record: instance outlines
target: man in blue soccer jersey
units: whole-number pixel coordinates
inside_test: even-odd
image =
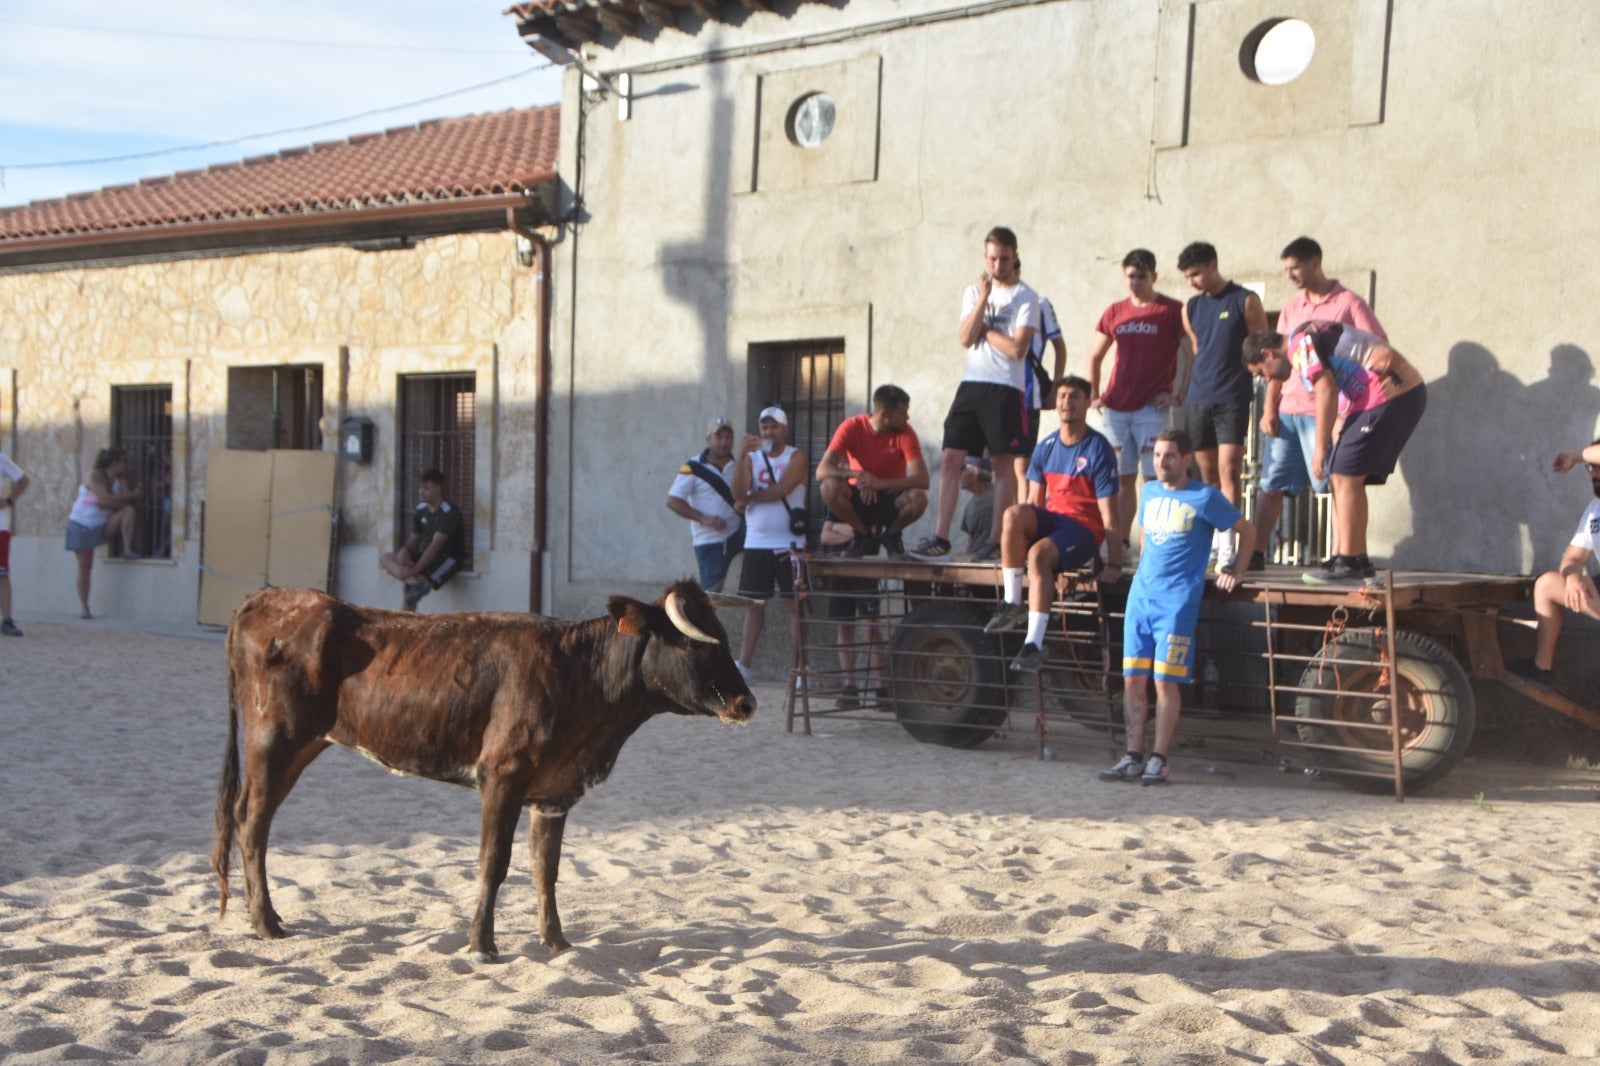
[[[1141,781],[1145,785],[1164,785],[1168,779],[1168,752],[1176,730],[1181,707],[1180,685],[1189,683],[1192,676],[1195,631],[1213,536],[1220,531],[1239,534],[1238,559],[1248,560],[1254,545],[1254,528],[1216,487],[1187,477],[1193,444],[1185,431],[1167,428],[1157,435],[1153,453],[1158,480],[1143,485],[1139,514],[1145,545],[1127,600],[1124,630],[1125,715],[1127,752],[1116,765],[1098,775],[1105,781]],[[1143,755],[1142,741],[1149,708],[1145,677],[1153,675],[1156,692],[1155,743],[1148,759]],[[1221,591],[1231,591],[1239,581],[1232,565],[1218,571],[1214,582]]]
[[[1081,377],[1069,376],[1059,382],[1054,393],[1060,429],[1036,445],[1027,473],[1028,502],[1012,505],[1004,514],[1000,541],[1004,600],[984,629],[991,634],[1009,629],[1027,618],[1027,639],[1011,667],[1013,671],[1037,671],[1043,661],[1043,643],[1054,593],[1054,578],[1059,571],[1077,569],[1094,560],[1109,528],[1115,529],[1117,478],[1115,453],[1107,439],[1086,424],[1091,384]],[[1108,560],[1101,577],[1112,582],[1120,578],[1122,543],[1114,536],[1107,546]],[[1029,587],[1028,606],[1023,606],[1023,580],[1025,563]]]

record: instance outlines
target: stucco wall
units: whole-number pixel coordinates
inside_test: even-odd
[[[475,575],[460,578],[428,601],[429,610],[479,608],[527,610],[532,536],[537,289],[534,272],[518,264],[511,234],[484,234],[433,238],[405,251],[367,252],[338,248],[0,276],[0,390],[15,386],[16,427],[9,425],[13,396],[0,394],[0,441],[31,476],[32,486],[15,515],[12,561],[17,614],[76,611],[74,558],[60,542],[73,495],[108,436],[112,385],[165,384],[172,387],[175,485],[172,560],[95,564],[93,603],[99,613],[174,619],[194,618],[207,453],[226,444],[228,367],[315,364],[322,369],[325,447],[336,448],[339,418],[361,414],[376,421],[376,454],[371,465],[340,463],[337,502],[343,521],[337,592],[349,600],[398,606],[400,589],[376,569],[377,555],[393,546],[396,508],[414,504],[414,486],[395,491],[395,401],[398,374],[475,371],[477,398]]]
[[[1589,441],[1600,409],[1587,257],[1598,233],[1592,155],[1600,74],[1586,45],[1600,32],[1600,6],[1581,0],[1522,5],[1484,0],[1393,0],[1337,0],[1088,0],[1052,0],[891,31],[889,20],[968,9],[952,4],[853,0],[847,5],[802,4],[790,15],[753,13],[737,27],[696,23],[591,53],[600,71],[633,70],[629,117],[610,99],[592,105],[580,131],[578,74],[568,75],[561,174],[581,173],[585,226],[558,247],[555,327],[556,439],[572,441],[570,480],[553,488],[555,604],[588,604],[619,582],[648,587],[692,569],[686,528],[660,504],[676,465],[698,447],[709,415],[750,416],[745,355],[751,342],[845,336],[850,410],[864,410],[871,386],[893,380],[913,393],[912,421],[933,448],[963,363],[955,338],[961,289],[979,273],[981,236],[995,223],[1018,230],[1026,279],[1054,302],[1065,327],[1071,371],[1079,372],[1100,310],[1122,295],[1119,260],[1136,245],[1157,252],[1163,292],[1187,297],[1174,257],[1192,239],[1217,244],[1225,274],[1263,287],[1270,310],[1291,296],[1277,252],[1300,233],[1320,239],[1329,275],[1371,291],[1393,343],[1429,377],[1430,408],[1390,485],[1372,492],[1372,551],[1405,565],[1518,572],[1554,564],[1588,493],[1581,479],[1548,473],[1553,451]],[[1303,16],[1318,33],[1318,52],[1303,78],[1277,89],[1247,80],[1238,63],[1242,36],[1268,16]],[[840,123],[821,150],[798,149],[780,135],[784,111],[799,94],[818,88],[835,95]],[[647,428],[620,450],[599,436],[615,412]],[[715,48],[734,58],[649,70]],[[860,37],[819,44],[806,36],[868,26]],[[739,51],[781,39],[808,45],[747,56]],[[621,500],[639,500],[636,516],[617,521]]]

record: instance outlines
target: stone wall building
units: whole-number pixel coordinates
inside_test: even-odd
[[[1059,311],[1076,373],[1102,308],[1124,294],[1118,264],[1134,246],[1157,252],[1163,292],[1188,296],[1174,259],[1194,239],[1216,244],[1225,274],[1259,289],[1270,311],[1292,296],[1277,255],[1301,233],[1322,242],[1328,274],[1371,298],[1394,343],[1429,379],[1429,410],[1389,486],[1372,492],[1373,554],[1404,566],[1518,573],[1554,564],[1589,493],[1580,479],[1549,472],[1552,453],[1592,439],[1600,406],[1587,255],[1600,232],[1590,156],[1600,75],[1588,49],[1600,30],[1600,4],[1568,0],[1511,7],[1487,0],[1052,0],[866,0],[758,3],[674,0],[535,0],[512,8],[524,36],[549,55],[574,55],[609,88],[573,67],[565,84],[560,170],[566,215],[583,220],[555,248],[553,440],[567,443],[572,460],[551,472],[552,605],[558,613],[630,582],[643,589],[690,568],[687,540],[655,503],[708,417],[727,411],[746,420],[777,397],[803,405],[821,433],[838,417],[866,409],[871,388],[891,380],[912,392],[912,423],[934,447],[963,362],[956,335],[961,289],[978,275],[983,233],[1001,223],[1019,232],[1026,277]],[[1267,29],[1284,19],[1301,21],[1315,39],[1308,67],[1284,84],[1255,51]],[[627,442],[597,439],[592,428],[611,411],[628,421]],[[644,500],[638,519],[615,520],[624,500]]]
[[[427,609],[527,609],[541,598],[540,449],[547,278],[543,238],[558,142],[558,108],[546,107],[440,121],[62,199],[0,210],[0,446],[29,471],[33,484],[15,513],[12,569],[18,616],[76,611],[74,557],[62,548],[67,511],[99,448],[123,444],[146,491],[139,562],[96,563],[93,598],[97,613],[176,620],[195,619],[207,461],[217,448],[334,450],[345,418],[370,418],[375,430],[372,460],[337,463],[333,507],[341,518],[335,592],[352,601],[399,606],[400,588],[377,570],[377,557],[402,535],[421,469],[439,462],[452,477],[448,495],[471,514],[473,570],[442,589]]]

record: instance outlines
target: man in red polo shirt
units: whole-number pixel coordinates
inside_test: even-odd
[[[894,560],[905,557],[902,531],[926,511],[929,475],[917,435],[908,422],[910,395],[898,386],[886,383],[873,392],[873,412],[846,419],[836,430],[816,469],[822,498],[833,515],[850,526],[854,535],[842,554],[853,559],[877,552],[876,540]]]

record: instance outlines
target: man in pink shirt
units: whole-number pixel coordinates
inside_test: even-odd
[[[1266,447],[1255,521],[1257,550],[1249,561],[1249,570],[1263,570],[1272,532],[1278,523],[1285,495],[1297,495],[1309,479],[1316,493],[1328,492],[1328,482],[1310,470],[1315,443],[1315,401],[1298,374],[1285,381],[1267,380],[1260,427]],[[1316,240],[1302,235],[1289,243],[1279,255],[1287,277],[1301,291],[1280,310],[1275,331],[1293,343],[1296,332],[1309,322],[1343,323],[1385,339],[1386,334],[1367,302],[1334,279],[1327,278],[1322,269],[1322,249]]]

